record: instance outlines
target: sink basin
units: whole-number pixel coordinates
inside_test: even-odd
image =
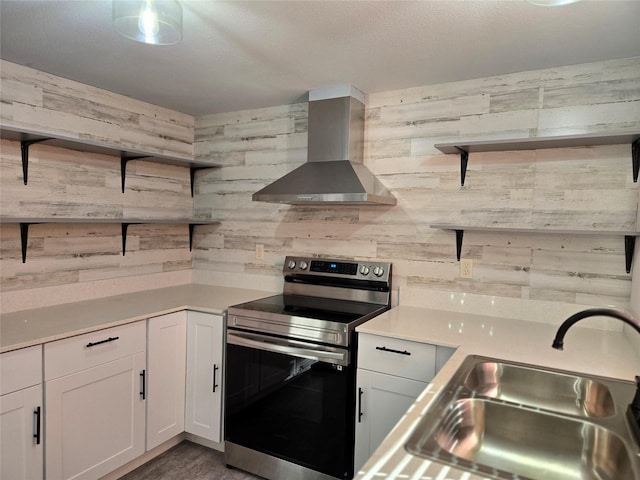
[[[605,417],[615,414],[614,402],[609,388],[600,381],[577,376],[500,362],[487,362],[475,363],[463,384],[476,394],[514,403],[528,405],[542,409],[573,415],[591,417]]]
[[[628,382],[543,368],[477,356],[469,356],[433,401],[411,434],[404,448],[412,454],[489,477],[502,479],[607,480],[640,480],[640,446],[632,436],[625,417],[625,410],[635,391],[635,384]]]
[[[488,468],[486,473],[503,474],[509,479],[513,473],[528,478],[541,478],[558,480],[569,479],[619,479],[634,478],[630,455],[622,440],[616,434],[599,426],[569,418],[559,418],[555,416],[482,399],[463,399],[453,403],[434,433],[434,438],[442,451],[467,462],[469,466],[476,464],[492,466],[501,472],[493,472]],[[431,448],[429,444],[421,444],[420,449]]]

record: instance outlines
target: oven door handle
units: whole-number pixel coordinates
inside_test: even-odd
[[[349,363],[348,353],[339,351],[333,352],[322,349],[316,349],[313,344],[265,336],[228,330],[227,333],[227,342],[234,345],[244,346],[254,348],[261,350],[285,354],[314,360],[324,362],[347,366]]]

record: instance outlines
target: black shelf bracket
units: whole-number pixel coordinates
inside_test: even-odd
[[[456,256],[458,261],[460,261],[461,255],[462,244],[463,240],[464,230],[455,230],[456,238]]]
[[[139,223],[123,223],[122,226],[122,254],[123,258],[127,250],[127,232],[129,229],[129,225],[139,225]]]
[[[127,233],[129,224],[127,223],[123,223],[121,224],[122,248],[122,253],[125,257],[126,247]]]
[[[30,223],[20,223],[21,246],[22,258],[22,263],[26,263],[26,256],[28,240],[28,234]]]
[[[52,138],[41,138],[43,139],[27,140],[21,140],[21,155],[22,163],[23,177],[24,185],[27,185],[28,181],[28,174],[29,152],[29,148],[31,145],[49,140],[52,140]]]
[[[631,269],[634,252],[636,237],[631,235],[625,235],[625,252],[626,270],[627,274],[631,272]]]
[[[640,137],[632,143],[632,161],[633,175],[634,183],[637,183],[640,167]]]
[[[204,169],[217,168],[215,167],[190,167],[190,181],[191,193],[191,197],[194,197],[194,191],[195,175],[196,171],[202,170]]]
[[[21,247],[22,263],[26,263],[27,248],[28,242],[28,237],[29,229],[30,225],[34,224],[38,224],[41,222],[34,222],[30,223],[26,222],[21,222],[20,225]]]
[[[465,150],[460,147],[456,147],[460,154],[461,168],[461,186],[464,186],[466,176],[468,161],[469,152]]]
[[[140,223],[123,223],[121,224],[122,234],[122,252],[123,256],[125,256],[126,250],[127,234],[129,225],[135,225]]]
[[[127,157],[125,154],[121,154],[121,177],[122,193],[126,192],[125,191],[126,168],[129,161],[142,159],[151,157],[148,155]]]
[[[192,251],[193,237],[195,224],[191,223],[189,225],[189,251]]]

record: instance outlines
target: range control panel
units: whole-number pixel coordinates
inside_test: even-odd
[[[285,275],[293,273],[300,274],[318,274],[337,277],[344,276],[354,278],[383,280],[389,277],[391,266],[390,262],[348,261],[337,259],[322,259],[311,257],[300,257],[286,256],[283,272]]]
[[[356,275],[358,270],[358,263],[336,262],[320,260],[311,260],[309,269],[313,272],[334,273],[349,275]]]

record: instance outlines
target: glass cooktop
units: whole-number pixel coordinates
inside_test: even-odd
[[[280,294],[233,306],[233,308],[259,312],[264,312],[286,316],[293,316],[344,323],[349,323],[365,317],[373,316],[386,310],[388,306],[382,305],[300,295],[287,295]]]

